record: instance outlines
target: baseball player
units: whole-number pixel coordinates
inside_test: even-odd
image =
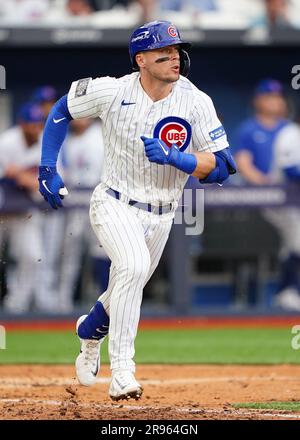
[[[279,282],[278,291],[274,299],[274,305],[289,310],[300,311],[300,280],[299,276],[300,262],[300,210],[298,206],[286,206],[280,209],[270,209],[266,210],[265,214],[268,219],[277,229],[281,238],[281,270]],[[274,142],[274,151],[270,176],[273,183],[300,182],[300,127],[295,123],[288,123],[278,134]]]
[[[134,343],[138,327],[143,288],[156,268],[168,238],[178,201],[188,177],[192,174],[204,183],[222,182],[231,174],[237,171],[229,149],[225,131],[218,118],[211,99],[204,93],[196,88],[187,78],[190,63],[187,51],[190,45],[182,40],[176,27],[168,21],[154,21],[141,26],[133,32],[129,44],[130,58],[134,72],[118,79],[113,77],[87,78],[72,83],[69,93],[58,101],[52,110],[45,126],[39,179],[41,193],[54,209],[62,206],[61,196],[67,192],[63,182],[56,169],[56,159],[70,120],[74,118],[100,117],[102,121],[105,146],[104,174],[91,199],[90,210],[91,223],[96,235],[111,260],[109,285],[88,314],[79,318],[77,322],[77,333],[81,343],[81,351],[76,360],[76,371],[79,382],[84,385],[94,384],[100,366],[99,349],[104,338],[109,332],[109,352],[112,376],[108,394],[114,400],[131,398],[140,399],[143,387],[135,380]]]
[[[235,143],[237,147],[236,159],[240,173],[248,183],[258,185],[270,185],[292,179],[285,170],[289,163],[296,165],[298,159],[299,141],[297,141],[297,126],[286,119],[287,109],[286,101],[284,97],[282,84],[274,79],[268,78],[260,81],[255,88],[254,97],[254,117],[248,119],[241,124],[237,131]],[[300,262],[300,244],[298,236],[299,212],[298,208],[292,207],[285,207],[281,209],[266,208],[261,211],[262,215],[276,228],[281,238],[282,246],[280,257],[280,278],[277,295],[274,302],[281,307],[289,309],[300,310],[298,271]]]
[[[9,253],[12,263],[7,266],[7,287],[8,293],[4,300],[4,310],[17,314],[29,310],[33,296],[38,307],[44,307],[44,302],[39,293],[39,266],[43,255],[41,229],[41,219],[37,209],[30,208],[23,214],[17,214],[2,218],[3,222],[0,229],[0,243],[8,242]],[[43,114],[37,104],[27,103],[20,107],[17,116],[18,124],[3,132],[0,137],[0,178],[8,181],[11,185],[25,190],[32,198],[38,189],[37,181],[38,167],[40,159],[40,141],[44,120]]]

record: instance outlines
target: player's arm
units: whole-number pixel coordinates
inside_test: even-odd
[[[146,154],[149,160],[158,163],[171,165],[178,169],[199,179],[201,183],[217,183],[222,184],[230,175],[235,173],[237,168],[229,149],[226,133],[217,115],[212,101],[209,96],[195,88],[193,91],[194,104],[191,111],[192,127],[192,139],[193,153],[188,153],[181,151],[175,143],[169,148],[161,139],[148,139],[143,136],[141,138],[144,143]]]
[[[67,95],[65,95],[57,101],[53,107],[47,119],[43,133],[41,163],[39,169],[39,188],[40,192],[46,201],[55,209],[62,206],[61,199],[68,193],[60,176],[57,172],[56,165],[59,152],[68,130],[68,126],[72,118],[72,117],[68,109],[67,99]]]
[[[38,190],[38,183],[36,177],[36,169],[32,170],[23,168],[16,165],[10,165],[6,168],[5,173],[5,177],[9,179],[13,179],[16,183],[19,186],[29,191],[30,191],[34,192]]]
[[[228,148],[213,153],[207,152],[186,153],[181,151],[176,144],[173,144],[170,149],[162,140],[155,138],[147,138],[143,135],[141,138],[144,143],[146,155],[150,161],[163,165],[167,164],[173,166],[178,169],[199,179],[201,183],[212,183],[216,182],[220,184],[227,179],[230,174],[234,174],[236,171],[236,166]]]
[[[235,156],[235,158],[239,171],[246,181],[252,184],[259,185],[265,185],[271,182],[268,177],[258,169],[254,166],[252,155],[249,151],[245,150],[239,150]]]
[[[61,178],[56,170],[56,164],[59,151],[66,135],[69,123],[72,119],[91,118],[103,117],[108,110],[111,102],[118,90],[119,84],[115,78],[107,77],[95,78],[97,79],[87,78],[82,79],[73,82],[69,91],[68,95],[63,96],[54,106],[47,120],[44,131],[42,147],[42,155],[39,180],[41,193],[54,209],[62,206],[61,200],[67,191]]]

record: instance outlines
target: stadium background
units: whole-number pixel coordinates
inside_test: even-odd
[[[290,403],[289,411],[297,410],[300,397],[298,383],[294,376],[299,376],[299,352],[291,347],[292,327],[300,323],[299,313],[275,308],[272,302],[278,281],[278,259],[279,241],[276,232],[260,215],[258,207],[222,203],[206,207],[204,233],[199,237],[185,237],[181,226],[175,225],[160,265],[145,291],[141,330],[137,339],[137,364],[254,365],[258,364],[272,366],[260,373],[266,379],[265,390],[270,389],[269,377],[278,378],[278,390],[274,384],[274,400],[268,392],[258,398],[259,393],[240,397],[245,402],[283,400]],[[300,109],[299,91],[291,89],[292,67],[299,64],[300,31],[297,27],[287,30],[275,29],[265,38],[255,39],[242,19],[239,27],[232,19],[232,25],[227,21],[217,20],[218,27],[193,25],[188,21],[182,21],[178,12],[178,27],[182,23],[182,37],[193,40],[190,79],[202,90],[211,96],[227,132],[233,152],[236,147],[232,142],[237,125],[251,113],[251,100],[255,85],[261,78],[275,78],[283,82],[289,102],[291,119],[298,120]],[[85,22],[76,27],[76,23],[59,24],[59,29],[65,32],[64,42],[54,39],[56,26],[37,22],[24,26],[3,21],[0,64],[6,68],[6,91],[0,91],[2,130],[16,122],[17,107],[30,98],[34,88],[47,84],[54,86],[60,95],[65,94],[74,79],[106,75],[121,76],[131,71],[126,42],[132,29],[117,25],[118,30],[108,26],[86,42],[84,31],[91,28]],[[0,359],[3,390],[8,391],[7,384],[13,383],[12,377],[19,377],[19,391],[6,397],[23,398],[24,376],[34,370],[36,364],[72,364],[77,353],[77,344],[73,329],[75,318],[95,301],[96,295],[92,290],[87,292],[85,283],[87,274],[81,273],[74,296],[75,302],[74,310],[65,314],[41,313],[34,310],[18,315],[8,314],[0,307],[0,322],[6,330],[6,350],[0,350]],[[24,413],[19,407],[9,415],[7,411],[8,399],[0,403],[1,418],[30,418],[31,405],[25,402]],[[54,385],[43,382],[42,377],[61,374],[49,371],[40,373],[40,381],[30,383],[31,390]],[[237,368],[237,372],[232,371],[227,383],[224,377],[224,388],[235,382],[239,383],[242,369]],[[5,252],[1,261],[1,298],[5,297]],[[67,414],[52,412],[50,418],[78,418],[69,404]],[[32,364],[32,370],[20,370],[16,373],[13,364]],[[199,396],[185,402],[185,406],[202,403]],[[284,392],[283,377],[290,379],[289,392]],[[284,365],[295,367],[291,371],[280,373]],[[232,403],[229,397],[223,397],[220,392],[222,405],[226,401]],[[244,375],[249,379],[257,374],[251,371]],[[199,413],[189,412],[190,417],[200,417]],[[71,368],[61,375],[73,375]],[[182,381],[182,393],[189,388]],[[237,176],[230,184],[240,184]],[[80,413],[82,418],[89,418],[89,414]],[[86,402],[89,398],[87,394],[81,398]],[[211,400],[207,399],[208,407],[212,406]],[[214,416],[225,416],[217,411]],[[105,353],[104,363],[109,362]],[[148,397],[152,403],[155,396]],[[232,417],[239,418],[235,411]]]

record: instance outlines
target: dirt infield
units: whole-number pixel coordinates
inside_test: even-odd
[[[112,403],[108,395],[110,373],[108,365],[103,366],[97,384],[90,388],[79,386],[75,378],[74,367],[53,365],[1,365],[0,370],[0,419],[88,419],[109,420],[140,419],[144,420],[215,419],[300,419],[300,412],[236,409],[232,405],[233,403],[244,402],[300,401],[300,365],[261,366],[165,365],[139,365],[136,376],[145,388],[142,400],[117,403]]]

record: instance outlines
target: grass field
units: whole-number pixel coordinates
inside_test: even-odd
[[[281,363],[300,364],[300,350],[293,350],[291,346],[292,333],[290,328],[219,328],[217,329],[146,330],[140,330],[136,342],[136,355],[135,360],[139,363],[165,363],[184,364],[188,363],[237,364],[274,364]],[[73,364],[79,348],[78,340],[73,331],[8,331],[6,337],[6,350],[0,350],[0,364],[19,363],[32,363]],[[107,343],[105,342],[102,351],[102,363],[108,363],[107,348]]]
[[[238,409],[243,408],[249,409],[268,410],[292,411],[300,411],[300,403],[299,401],[291,402],[281,402],[277,401],[279,402],[263,402],[241,403],[232,404],[232,406]]]

